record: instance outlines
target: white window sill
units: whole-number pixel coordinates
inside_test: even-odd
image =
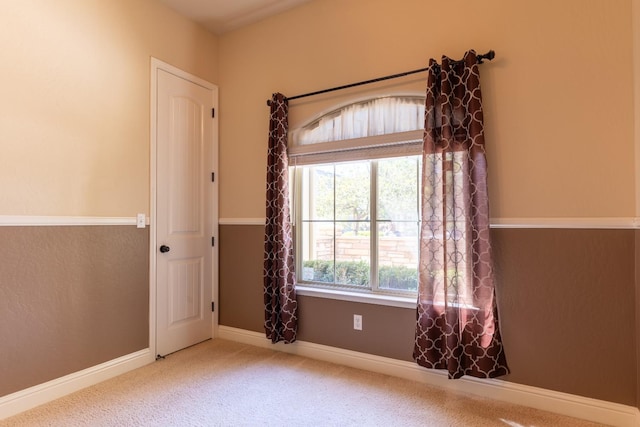
[[[300,285],[296,285],[296,292],[297,295],[354,302],[380,305],[412,309],[416,309],[417,301],[417,297],[408,297],[357,292],[353,292],[342,290],[327,289]]]

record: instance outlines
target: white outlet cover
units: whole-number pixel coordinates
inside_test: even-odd
[[[141,213],[139,213],[138,215],[137,213],[136,222],[137,228],[145,228],[146,224],[146,218],[145,214]]]
[[[362,316],[360,315],[354,314],[354,318],[353,319],[354,323],[353,328],[354,326],[354,330],[362,330]]]

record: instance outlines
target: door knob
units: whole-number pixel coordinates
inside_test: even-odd
[[[165,253],[170,251],[170,247],[165,245],[160,246],[160,249],[159,249],[161,253]]]

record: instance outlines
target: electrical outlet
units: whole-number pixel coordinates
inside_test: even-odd
[[[136,219],[137,228],[145,228],[146,226],[146,218],[145,214],[141,213],[138,213]]]
[[[353,326],[354,330],[362,330],[362,315],[360,315],[354,314],[353,321]]]

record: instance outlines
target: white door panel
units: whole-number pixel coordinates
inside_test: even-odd
[[[157,69],[157,91],[156,244],[156,273],[157,311],[156,340],[157,354],[165,355],[213,337],[212,328],[213,250],[212,246],[214,190],[211,180],[213,156],[213,120],[211,116],[214,99],[212,90],[163,70]]]

